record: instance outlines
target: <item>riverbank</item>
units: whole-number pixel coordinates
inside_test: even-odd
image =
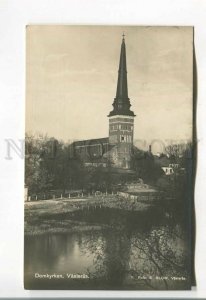
[[[121,211],[138,211],[136,212],[146,211],[152,207],[152,203],[148,202],[148,203],[134,201],[122,199],[115,195],[111,195],[109,196],[100,196],[78,199],[66,199],[46,200],[30,202],[25,202],[25,235],[38,235],[48,233],[59,233],[76,232],[96,230],[105,230],[110,228],[110,225],[106,224],[90,223],[87,219],[86,223],[85,221],[76,220],[72,217],[79,211],[83,211],[107,208],[113,209],[117,209]]]

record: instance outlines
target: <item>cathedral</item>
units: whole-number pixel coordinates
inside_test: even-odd
[[[100,166],[107,167],[109,166],[121,170],[129,171],[131,166],[131,154],[133,146],[134,124],[135,113],[129,108],[131,107],[130,100],[128,96],[127,71],[126,56],[126,48],[124,34],[123,35],[120,54],[120,56],[116,95],[113,102],[113,108],[108,115],[109,123],[109,137],[97,139],[85,140],[74,142],[72,146],[75,156],[82,160],[85,166]]]

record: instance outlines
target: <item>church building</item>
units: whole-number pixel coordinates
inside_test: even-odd
[[[106,167],[110,166],[119,169],[129,170],[131,165],[131,153],[133,145],[134,127],[134,119],[135,115],[133,111],[130,110],[131,105],[128,95],[127,73],[126,54],[126,48],[124,34],[123,35],[120,56],[118,75],[116,94],[113,103],[113,108],[108,115],[109,121],[109,137],[97,139],[86,140],[74,142],[72,146],[75,156],[82,160],[85,166],[101,166]]]

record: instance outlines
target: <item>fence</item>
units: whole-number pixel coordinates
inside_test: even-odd
[[[116,194],[122,198],[129,200],[147,201],[155,201],[162,200],[164,196],[163,195],[161,192],[151,193],[143,193],[133,194],[126,192],[119,192]]]
[[[77,199],[86,198],[94,196],[106,196],[110,195],[110,196],[114,195],[114,192],[110,192],[112,193],[110,194],[107,192],[104,193],[99,191],[97,191],[92,193],[80,192],[73,192],[69,193],[57,192],[53,193],[51,192],[47,193],[43,193],[33,194],[29,196],[27,196],[27,202],[33,201],[48,200],[52,200],[71,199]]]

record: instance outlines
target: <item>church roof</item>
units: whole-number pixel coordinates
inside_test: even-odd
[[[111,145],[109,145],[109,139],[107,136],[106,138],[102,138],[83,140],[73,142],[70,146],[73,151],[72,153],[74,154],[83,161],[86,162],[93,162],[91,163],[97,162],[102,163],[107,161],[104,156],[111,149]]]
[[[116,92],[116,96],[113,103],[113,109],[109,114],[109,116],[120,115],[135,116],[134,112],[130,110],[130,100],[128,97],[127,73],[126,58],[126,47],[125,43],[124,34],[122,40],[120,58],[118,76],[117,88]]]
[[[103,138],[91,139],[85,140],[75,141],[73,144],[73,145],[78,146],[85,146],[89,145],[102,144],[109,144],[109,138],[107,137]]]

